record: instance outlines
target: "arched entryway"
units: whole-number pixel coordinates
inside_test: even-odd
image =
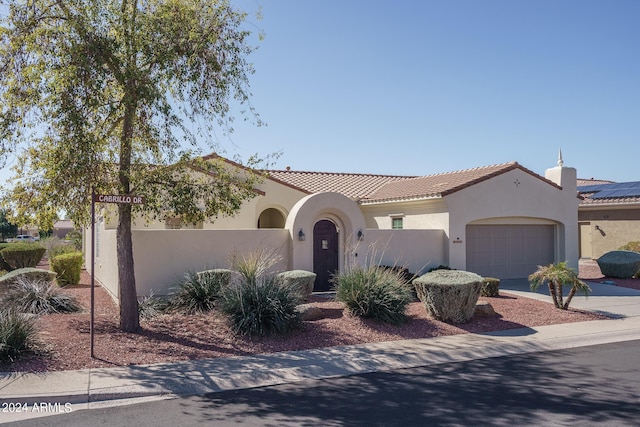
[[[332,285],[331,281],[332,275],[338,271],[339,267],[339,246],[338,231],[336,225],[330,220],[323,219],[319,221],[314,225],[313,232],[313,267],[316,278],[314,287],[314,291],[327,291],[331,289]]]

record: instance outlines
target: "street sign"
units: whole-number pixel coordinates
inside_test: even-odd
[[[144,197],[139,196],[123,195],[113,195],[93,194],[92,201],[98,203],[109,203],[132,204],[144,204]]]

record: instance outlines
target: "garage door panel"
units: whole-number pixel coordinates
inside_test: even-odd
[[[495,277],[503,279],[524,278],[536,270],[538,265],[544,265],[554,262],[555,234],[555,227],[551,225],[473,225],[467,227],[467,270],[472,271],[486,277]]]

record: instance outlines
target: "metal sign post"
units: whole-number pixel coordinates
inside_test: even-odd
[[[95,193],[95,188],[92,188],[91,215],[91,279],[90,324],[90,357],[95,359],[94,352],[94,330],[95,308],[95,231],[95,202],[104,203],[138,204],[144,204],[144,197],[125,195],[101,195]]]

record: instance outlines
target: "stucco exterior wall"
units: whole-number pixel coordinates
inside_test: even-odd
[[[583,209],[579,211],[579,219],[582,224],[588,223],[588,230],[582,227],[580,238],[582,240],[587,239],[591,250],[591,258],[596,259],[610,251],[615,250],[631,241],[640,241],[640,209],[619,209],[591,209],[587,210]]]
[[[280,271],[289,269],[288,256],[290,250],[289,233],[282,229],[263,229],[261,230],[137,230],[133,231],[134,259],[137,291],[138,295],[148,295],[151,290],[157,295],[166,295],[179,279],[188,271],[199,271],[215,268],[230,268],[229,260],[233,252],[246,253],[260,249],[273,250],[281,260],[273,268]]]
[[[560,189],[519,169],[515,169],[444,197],[450,212],[448,255],[451,267],[464,269],[466,265],[466,240],[465,231],[468,224],[480,221],[488,221],[512,223],[546,223],[550,221],[556,222],[556,261],[567,261],[569,266],[577,269],[578,253],[578,230],[577,213],[578,201],[575,189],[575,169],[568,170],[568,175],[573,174],[573,189],[569,184],[566,188]],[[570,176],[565,175],[563,179],[571,180]]]
[[[113,298],[117,301],[119,293],[118,284],[117,251],[116,242],[116,230],[104,228],[106,224],[103,217],[99,217],[96,221],[95,272],[95,278]],[[84,230],[84,250],[85,268],[90,274],[93,267],[91,264],[91,230],[88,228]]]
[[[445,250],[446,237],[443,230],[390,230],[368,229],[365,234],[365,239],[362,246],[366,248],[367,261],[378,265],[401,266],[406,267],[411,273],[425,273],[429,268],[448,263]]]
[[[438,199],[407,202],[390,203],[371,205],[361,205],[361,209],[365,218],[367,228],[372,229],[392,229],[392,217],[403,217],[403,229],[441,229],[446,231],[448,228],[449,217],[446,205],[442,199]]]

